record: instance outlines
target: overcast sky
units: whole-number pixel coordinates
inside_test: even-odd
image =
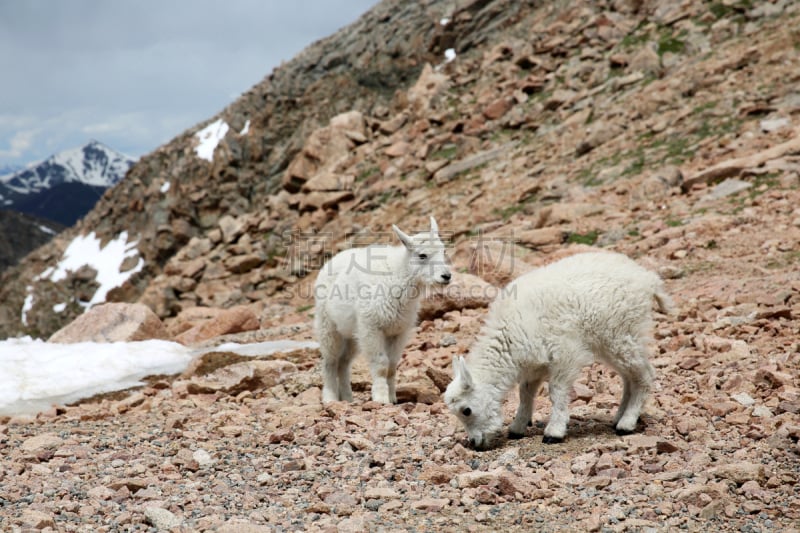
[[[135,158],[149,152],[191,126],[214,115],[271,72],[281,61],[289,60],[309,44],[353,22],[379,0],[0,0],[0,166],[36,162],[54,153],[95,139]]]

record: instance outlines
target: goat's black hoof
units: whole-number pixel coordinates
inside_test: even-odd
[[[529,427],[533,427],[533,424],[532,420],[530,421],[528,421],[527,426]]]
[[[563,437],[555,437],[544,435],[542,441],[545,444],[556,444],[565,442]]]
[[[525,435],[522,433],[518,433],[511,431],[508,432],[508,437],[509,439],[513,439],[515,440],[523,438]]]
[[[616,435],[620,436],[624,436],[633,434],[635,430],[620,429],[622,428],[615,427],[615,431]]]

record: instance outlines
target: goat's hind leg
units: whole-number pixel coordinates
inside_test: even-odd
[[[624,410],[619,416],[615,424],[615,430],[617,434],[622,435],[633,433],[645,402],[651,390],[654,372],[648,361],[644,360],[633,369],[630,377],[625,380],[625,385],[630,391],[627,395],[629,399],[625,405]],[[623,406],[621,404],[620,411]]]
[[[328,315],[325,309],[318,306],[314,327],[319,345],[319,350],[322,357],[322,402],[326,403],[352,399],[352,393],[346,394],[350,389],[350,361],[346,357],[351,355],[348,351],[351,341],[344,338]]]
[[[345,339],[334,329],[323,327],[318,332],[318,336],[322,358],[322,378],[323,384],[322,399],[323,403],[335,401],[343,400],[340,394],[340,369]],[[349,389],[349,371],[348,374],[348,381],[347,386]]]
[[[631,391],[633,387],[630,377],[626,374],[620,374],[623,385],[623,393],[619,405],[612,422],[612,426],[616,427],[619,421],[627,409],[631,396]]]
[[[613,365],[623,380],[623,396],[618,410],[614,420],[615,432],[620,435],[626,435],[634,432],[642,409],[651,389],[655,373],[647,358],[647,351],[645,346],[634,343],[624,357],[615,360]]]
[[[351,402],[353,398],[351,383],[351,368],[355,353],[355,347],[353,339],[343,339],[339,358],[337,368],[338,392],[338,396],[340,400]]]

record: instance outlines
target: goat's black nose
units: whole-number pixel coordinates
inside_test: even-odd
[[[446,281],[450,281],[451,279],[451,273],[447,272],[449,273],[446,273],[442,274],[442,279]]]

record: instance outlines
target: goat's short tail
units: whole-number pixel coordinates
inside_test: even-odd
[[[664,291],[663,287],[659,284],[654,293],[654,297],[656,301],[659,311],[665,314],[669,315],[673,315],[675,312],[675,308],[674,303],[670,296]]]

